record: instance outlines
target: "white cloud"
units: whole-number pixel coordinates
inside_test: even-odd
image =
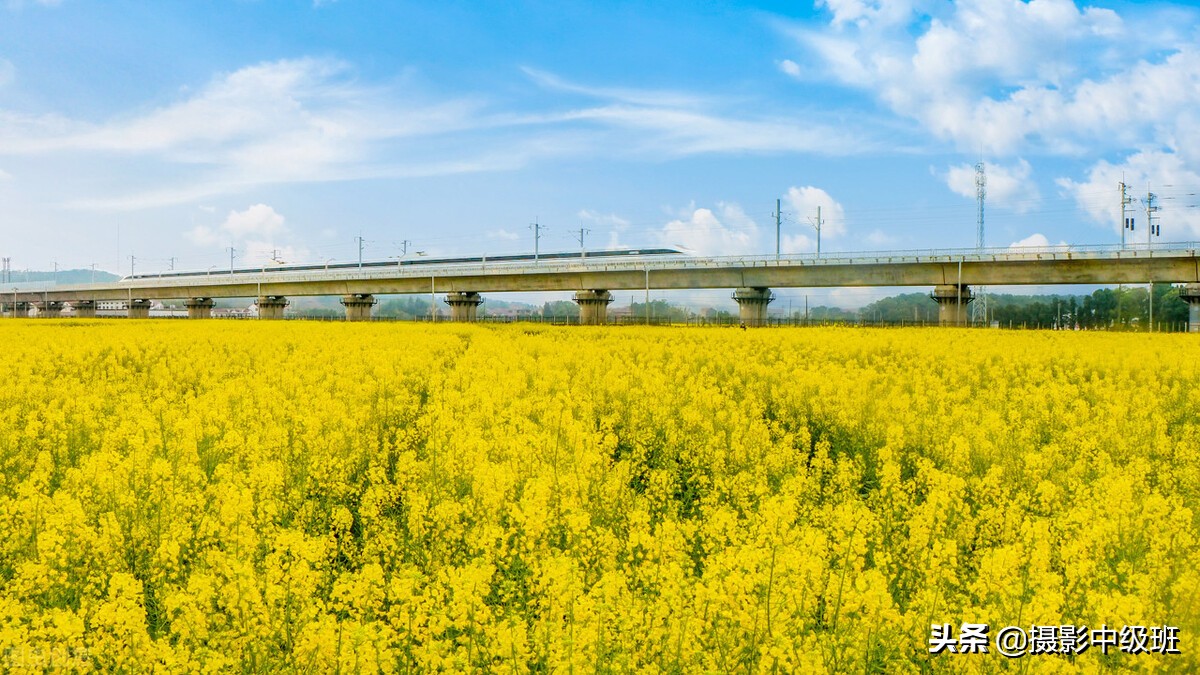
[[[216,228],[206,225],[199,225],[191,229],[186,235],[193,243],[203,246],[218,244],[244,244],[253,243],[259,248],[268,249],[276,246],[273,238],[286,232],[284,217],[276,212],[272,207],[261,203],[253,205],[242,211],[231,211],[223,223]]]
[[[141,208],[184,202],[272,183],[338,180],[411,174],[449,173],[485,169],[493,160],[478,156],[467,158],[426,157],[426,153],[385,153],[397,146],[446,132],[503,123],[481,112],[479,104],[463,100],[427,102],[415,93],[359,85],[346,63],[328,59],[305,58],[262,63],[220,75],[183,99],[140,114],[95,123],[52,116],[31,116],[0,112],[0,154],[58,154],[70,157],[84,153],[113,154],[191,168],[195,175],[174,185],[143,176],[135,178],[138,193],[78,200],[75,205],[87,208]],[[507,153],[502,165],[521,160],[521,153]]]
[[[621,241],[621,235],[630,227],[630,222],[626,219],[615,214],[604,214],[588,209],[581,209],[577,215],[581,222],[594,227],[607,229],[607,240],[606,249],[624,249],[629,247]]]
[[[134,153],[163,153],[180,162],[227,164],[248,170],[282,161],[302,161],[307,169],[313,162],[334,160],[347,154],[336,146],[354,143],[370,132],[362,126],[372,114],[363,100],[366,94],[344,80],[348,68],[340,62],[318,59],[276,61],[247,67],[217,78],[192,97],[128,120],[117,121],[60,138],[34,139],[29,150],[78,149]],[[393,122],[372,135],[385,136],[396,128]]]
[[[897,23],[906,18],[913,11],[913,2],[906,0],[818,0],[816,4],[827,8],[833,15],[833,24],[837,26],[850,23],[857,24],[861,27],[881,23],[887,25]]]
[[[997,206],[1011,209],[1018,213],[1025,213],[1032,209],[1041,197],[1035,182],[1031,180],[1032,168],[1026,160],[1020,158],[1015,165],[1005,165],[991,162],[985,163],[986,193],[985,208]],[[951,191],[965,198],[976,200],[976,174],[974,165],[964,164],[950,168],[943,177]]]
[[[488,232],[486,236],[490,239],[504,240],[509,241],[515,241],[519,239],[520,235],[505,229],[496,229]]]
[[[1194,36],[1181,27],[1195,23],[1195,13],[1172,17],[1180,29],[1157,28],[1150,39],[1151,26],[1162,17],[1144,9],[1132,25],[1112,10],[1077,6],[1069,0],[970,0],[954,3],[825,0],[833,18],[824,29],[784,28],[826,67],[822,69],[841,84],[869,91],[896,113],[919,121],[937,137],[955,142],[963,149],[985,147],[989,152],[1012,153],[1031,146],[1069,153],[1098,144],[1121,148],[1143,141],[1168,142],[1200,101],[1200,53]]]
[[[550,90],[599,99],[600,103],[561,113],[553,113],[539,119],[537,123],[588,123],[604,130],[619,131],[624,153],[681,156],[705,153],[743,152],[815,152],[843,154],[868,150],[875,144],[866,130],[847,130],[844,119],[835,124],[794,116],[767,116],[747,114],[744,100],[728,100],[668,90],[652,90],[581,85],[539,70],[524,68],[524,72],[538,85]],[[612,143],[601,140],[602,145],[588,146],[591,151],[614,152]]]
[[[1103,160],[1092,166],[1085,181],[1078,182],[1068,179],[1059,179],[1058,184],[1094,222],[1114,234],[1120,235],[1119,183],[1124,182],[1128,187],[1128,196],[1135,200],[1130,205],[1130,214],[1135,220],[1135,232],[1129,235],[1135,241],[1145,242],[1145,198],[1148,192],[1155,192],[1160,198],[1157,204],[1163,209],[1157,214],[1161,232],[1160,241],[1200,239],[1200,209],[1188,207],[1195,202],[1195,197],[1187,192],[1200,184],[1200,173],[1182,154],[1159,151],[1145,151],[1133,154],[1117,165]]]
[[[217,75],[199,87],[186,86],[168,103],[96,121],[0,110],[0,156],[36,155],[70,163],[89,160],[139,168],[110,176],[103,192],[63,187],[72,196],[61,201],[72,208],[129,210],[153,208],[249,192],[263,185],[387,178],[402,178],[517,169],[544,157],[610,156],[663,158],[712,153],[855,153],[877,147],[871,132],[813,119],[812,113],[764,115],[741,99],[732,100],[672,91],[579,85],[540,71],[525,69],[534,84],[557,93],[596,99],[570,108],[568,103],[533,113],[498,111],[496,103],[474,98],[430,97],[407,77],[387,86],[364,86],[348,64],[334,59],[296,58],[255,64]]]
[[[1115,186],[1123,179],[1143,197],[1147,185],[1200,185],[1200,35],[1194,31],[1200,11],[1184,5],[1122,5],[1122,13],[1065,0],[965,0],[949,3],[921,0],[825,0],[819,3],[829,11],[828,24],[819,27],[779,24],[818,66],[806,69],[806,77],[825,72],[834,83],[868,93],[897,115],[915,120],[933,137],[953,143],[962,151],[983,151],[1002,159],[987,166],[988,204],[1023,212],[1033,208],[1038,199],[1032,168],[1020,154],[1102,157],[1083,176],[1059,179],[1058,184],[1092,220],[1113,234],[1121,234]],[[1200,239],[1200,209],[1183,209],[1164,198],[1161,220],[1162,240]],[[943,176],[951,191],[973,200],[975,193],[972,166],[951,167]],[[1134,204],[1138,238],[1144,241],[1144,204]]]
[[[659,241],[663,246],[678,247],[702,256],[726,256],[752,254],[757,252],[758,230],[757,224],[736,204],[718,203],[715,209],[690,207],[680,218],[669,221],[657,234]]]
[[[268,236],[282,232],[284,228],[284,217],[276,212],[269,206],[260,203],[253,205],[241,212],[231,211],[221,228],[239,239],[254,236]]]
[[[197,225],[184,234],[191,242],[199,246],[208,246],[220,243],[221,238],[218,232],[211,227],[206,225]]]
[[[1051,244],[1048,238],[1044,235],[1040,233],[1035,233],[1025,238],[1010,244],[1010,248],[1043,248],[1053,246],[1065,246],[1069,245],[1065,241],[1061,241],[1057,244]]]
[[[707,107],[715,103],[714,99],[683,92],[667,90],[653,90],[617,87],[603,87],[584,85],[572,82],[551,73],[531,67],[521,67],[522,72],[538,85],[545,89],[582,95],[586,97],[646,107],[687,108]]]
[[[869,245],[878,247],[894,245],[899,241],[898,237],[885,232],[879,229],[874,229],[863,238]]]
[[[796,224],[793,228],[800,230],[801,234],[787,234],[782,237],[781,249],[785,253],[807,252],[816,250],[816,236],[815,223],[818,205],[821,209],[821,234],[822,250],[827,249],[828,240],[837,238],[847,233],[844,207],[831,197],[825,190],[812,186],[796,187],[792,186],[788,191],[785,197],[788,209],[793,213]]]
[[[628,228],[630,224],[628,220],[615,214],[604,214],[587,209],[581,209],[577,215],[582,221],[599,226],[610,227],[617,230],[622,231]]]
[[[744,118],[702,110],[662,107],[645,107],[620,104],[612,104],[582,109],[563,115],[562,121],[582,121],[642,134],[630,146],[631,150],[659,155],[682,156],[697,154],[753,151],[776,154],[782,152],[815,152],[835,154],[868,150],[873,142],[864,137],[836,128],[818,124],[802,124],[794,120],[767,118]]]
[[[801,67],[795,61],[788,59],[783,59],[778,64],[780,71],[792,77],[800,77],[802,72]]]

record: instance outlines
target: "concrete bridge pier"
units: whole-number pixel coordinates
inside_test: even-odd
[[[352,294],[343,296],[340,302],[345,307],[346,321],[371,321],[371,309],[377,302],[372,294]]]
[[[29,302],[18,301],[5,304],[6,309],[9,311],[11,318],[28,318],[30,306]]]
[[[580,325],[602,325],[606,323],[607,307],[614,299],[611,293],[606,290],[583,290],[575,292],[573,300],[578,304],[580,310]]]
[[[74,311],[76,318],[96,318],[96,303],[92,300],[77,300],[70,303]]]
[[[477,308],[483,301],[478,292],[452,292],[447,295],[444,301],[451,308],[451,320],[457,322],[473,322],[477,320]]]
[[[288,299],[283,296],[270,295],[268,296],[259,296],[256,300],[256,305],[258,309],[258,318],[263,319],[278,320],[284,318],[284,310],[288,304]]]
[[[1189,311],[1188,332],[1200,332],[1200,283],[1189,283],[1179,288],[1179,297],[1185,301],[1189,307]]]
[[[939,326],[965,326],[968,322],[968,305],[974,298],[973,293],[967,285],[946,284],[936,286],[930,296],[939,306]]]
[[[146,299],[131,299],[128,304],[128,318],[133,319],[149,319],[149,311],[153,301]]]
[[[34,305],[38,310],[38,317],[43,318],[60,318],[64,303],[60,301],[43,301],[41,302],[35,302]]]
[[[215,305],[214,299],[205,297],[199,297],[186,299],[184,304],[187,309],[189,319],[208,319],[212,317],[212,310]]]
[[[761,326],[767,323],[768,312],[767,310],[769,303],[773,301],[775,297],[769,288],[757,287],[737,288],[732,296],[738,304],[740,320],[746,326]]]

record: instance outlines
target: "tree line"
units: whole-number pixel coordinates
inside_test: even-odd
[[[1144,330],[1149,323],[1151,307],[1149,290],[1145,286],[1123,287],[1098,289],[1089,295],[1037,295],[989,294],[986,299],[987,321],[1005,327],[1130,330]],[[927,293],[906,293],[881,299],[858,310],[822,306],[782,313],[776,308],[771,312],[772,320],[803,322],[836,322],[898,324],[937,324],[938,306]],[[700,322],[737,323],[737,308],[692,308],[657,298],[648,304],[633,302],[629,308],[630,317],[642,318],[648,315],[656,323],[679,323]],[[1188,305],[1179,297],[1178,288],[1169,284],[1155,284],[1153,295],[1153,314],[1156,330],[1184,330],[1188,320]],[[514,309],[516,314],[543,319],[576,321],[580,314],[578,304],[568,300],[547,301],[540,306],[490,300],[480,306],[479,316],[486,319],[489,310]],[[430,316],[430,303],[427,297],[408,296],[382,299],[373,314],[380,318],[422,320]],[[342,307],[308,309],[298,313],[310,316],[342,317]],[[449,315],[445,307],[438,307],[439,316]]]
[[[1005,327],[1024,327],[1135,330],[1145,329],[1150,320],[1151,306],[1149,289],[1145,286],[1102,288],[1088,295],[1033,295],[989,294],[986,299],[987,320]],[[883,299],[865,306],[859,313],[860,320],[891,323],[904,322],[922,322],[933,323],[937,321],[937,304],[925,293],[909,293]],[[1153,317],[1155,326],[1163,329],[1182,328],[1188,322],[1188,304],[1179,297],[1178,287],[1168,284],[1155,284],[1153,294]]]

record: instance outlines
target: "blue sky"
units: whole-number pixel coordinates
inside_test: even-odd
[[[404,241],[431,255],[531,251],[530,222],[545,224],[542,250],[577,250],[580,227],[588,247],[681,245],[703,254],[773,254],[775,198],[783,199],[785,253],[812,250],[817,205],[826,219],[822,247],[831,251],[973,246],[975,239],[974,163],[987,164],[987,244],[1119,242],[1117,183],[1124,177],[1136,197],[1159,193],[1163,241],[1200,239],[1200,96],[1200,43],[1196,9],[1183,4],[1111,3],[1081,5],[1063,0],[880,1],[832,0],[817,3],[375,2],[121,2],[0,0],[0,251],[16,268],[87,267],[127,272],[133,255],[137,271],[227,265],[230,245],[244,264],[354,259],[362,235],[368,259],[399,255]],[[1138,241],[1144,236],[1142,204],[1135,201]]]

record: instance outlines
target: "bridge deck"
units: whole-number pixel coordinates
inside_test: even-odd
[[[1190,242],[1139,246],[1078,246],[1019,249],[958,249],[840,253],[812,255],[709,257],[678,256],[612,260],[586,258],[533,262],[473,262],[304,271],[263,270],[233,274],[224,272],[142,278],[97,284],[59,285],[0,289],[0,301],[12,301],[167,299],[198,297],[231,297],[422,293],[462,291],[487,292],[772,287],[930,286],[944,284],[991,285],[1142,283],[1149,282],[1200,283],[1200,244]]]

